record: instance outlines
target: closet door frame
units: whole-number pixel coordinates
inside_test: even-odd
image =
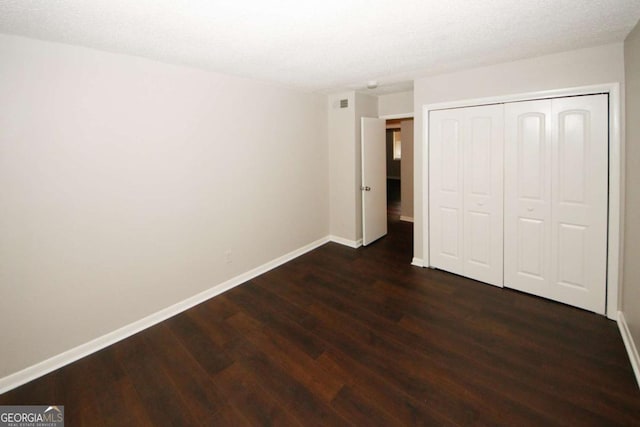
[[[621,246],[622,238],[622,208],[621,204],[624,167],[624,156],[621,137],[620,83],[607,83],[597,85],[525,93],[502,96],[490,97],[423,105],[423,123],[422,136],[423,140],[422,171],[422,216],[416,215],[416,222],[420,221],[413,230],[422,230],[422,243],[423,255],[422,259],[414,258],[412,264],[424,267],[430,267],[429,250],[429,154],[429,112],[435,110],[476,106],[492,104],[596,94],[609,94],[609,182],[608,186],[609,198],[608,215],[607,292],[606,317],[617,321],[619,308],[619,300],[620,278],[622,250]]]

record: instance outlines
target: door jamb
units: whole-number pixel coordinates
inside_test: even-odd
[[[414,114],[412,113],[400,113],[400,114],[381,115],[377,118],[388,120],[399,119],[407,119],[414,118]]]
[[[422,221],[423,231],[423,261],[421,266],[430,267],[429,243],[429,111],[436,110],[542,99],[595,94],[609,94],[609,132],[608,235],[607,268],[606,315],[609,319],[617,320],[619,308],[622,252],[624,211],[623,206],[624,148],[621,137],[621,112],[620,83],[615,82],[603,84],[524,93],[430,104],[423,105],[423,127],[422,131],[423,143],[422,168],[422,203],[423,207],[422,218],[415,218]]]

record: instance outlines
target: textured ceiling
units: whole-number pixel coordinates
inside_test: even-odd
[[[470,67],[613,42],[622,41],[640,17],[640,0],[393,0],[323,0],[314,2],[301,0],[258,1],[172,0],[0,0],[0,32],[130,54],[293,86],[304,90],[328,92],[341,89],[362,89],[368,80],[378,80],[380,93],[410,88],[412,78]]]

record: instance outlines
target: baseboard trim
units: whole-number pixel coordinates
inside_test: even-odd
[[[362,244],[362,239],[359,239],[356,241],[351,240],[336,236],[332,235],[327,239],[332,242],[336,243],[353,248],[358,248],[363,245]]]
[[[414,222],[414,218],[412,217],[404,216],[400,216],[400,220],[403,221],[409,222],[413,223]]]
[[[104,335],[17,372],[0,379],[0,395],[6,392],[107,347],[161,322],[260,275],[304,254],[330,241],[330,237],[324,237],[226,281],[184,300]]]
[[[640,357],[636,346],[627,324],[622,311],[618,311],[618,316],[617,323],[626,349],[639,387],[640,389]]]
[[[411,264],[418,267],[425,267],[424,262],[424,260],[419,258],[414,257],[412,260]]]

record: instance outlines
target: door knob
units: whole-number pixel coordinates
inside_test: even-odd
[[[361,190],[364,191],[369,191],[372,189],[368,186],[361,186]]]

